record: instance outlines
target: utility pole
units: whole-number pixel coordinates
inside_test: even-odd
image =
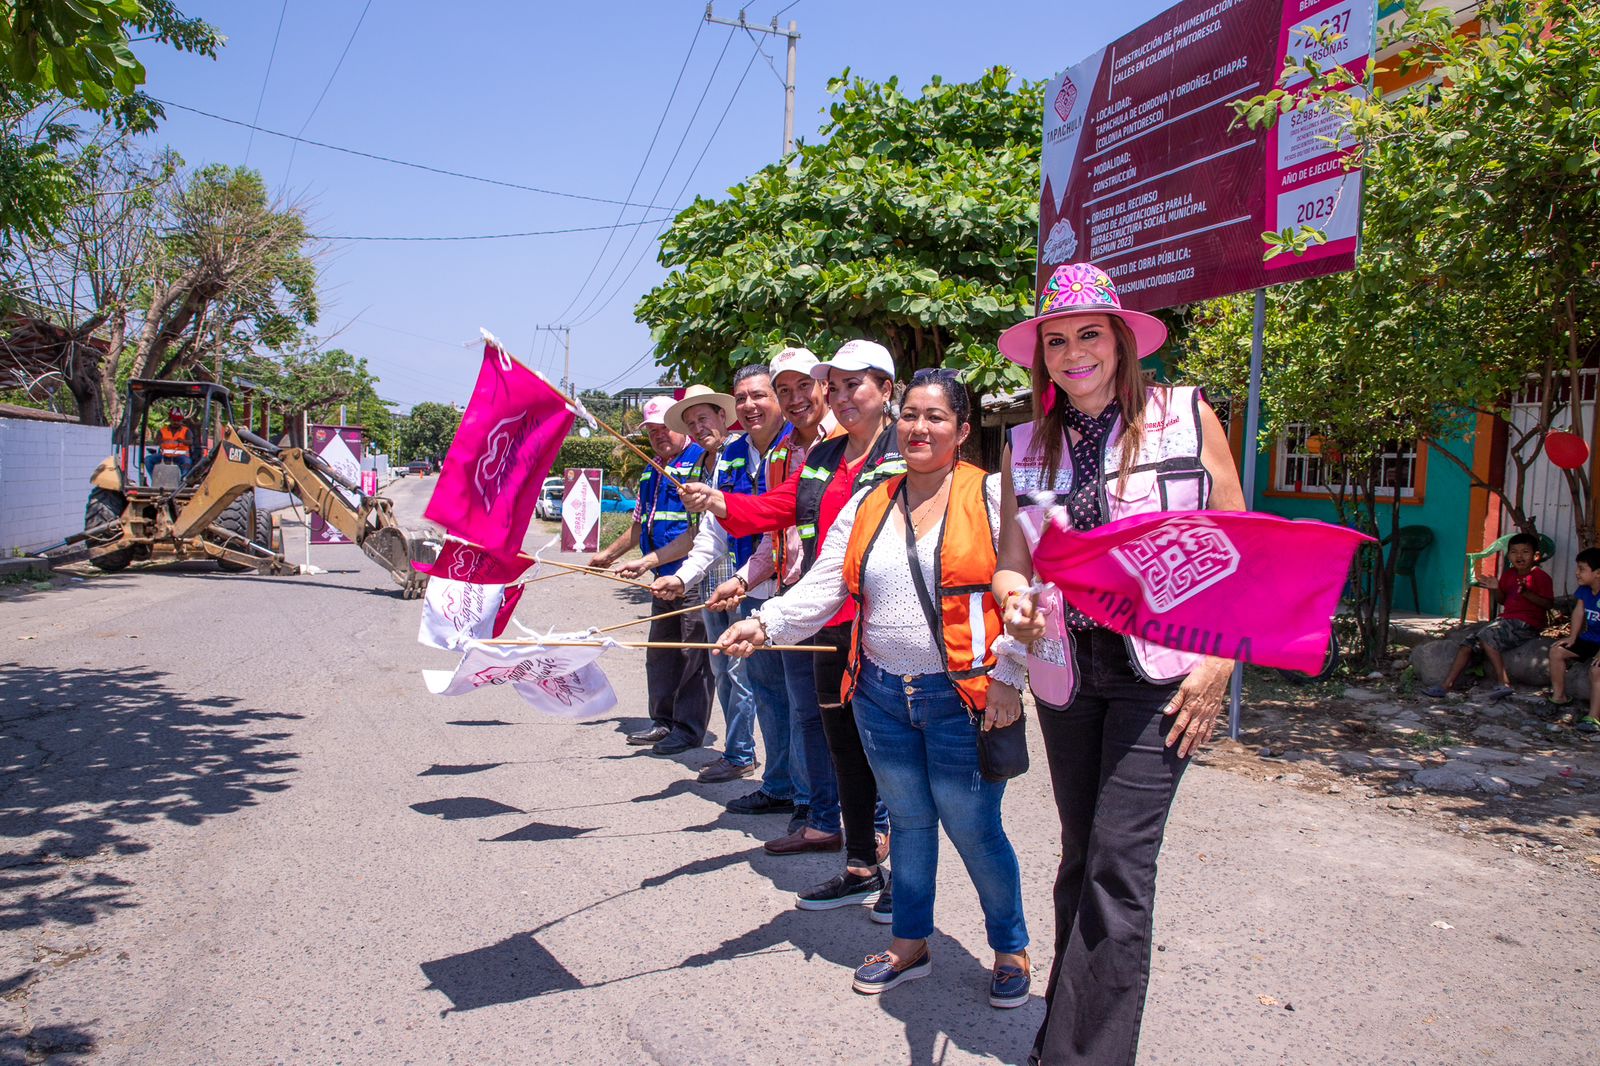
[[[535,332],[543,332],[562,333],[564,338],[564,362],[563,373],[559,389],[570,398],[574,396],[576,391],[571,377],[570,354],[571,326],[535,326]]]
[[[770,27],[752,24],[747,21],[745,9],[740,9],[737,21],[715,18],[713,12],[713,3],[707,2],[705,22],[746,30],[750,33],[761,33],[785,37],[787,41],[787,75],[785,81],[785,101],[783,147],[783,154],[786,158],[794,151],[794,110],[796,90],[796,46],[800,36],[796,21],[790,20],[786,29],[780,29],[777,17],[773,17]]]

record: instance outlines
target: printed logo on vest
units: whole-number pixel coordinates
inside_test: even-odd
[[[1171,522],[1162,528],[1111,550],[1111,554],[1124,569],[1139,582],[1146,604],[1157,613],[1166,612],[1238,571],[1241,556],[1226,534],[1209,519],[1196,517]]]

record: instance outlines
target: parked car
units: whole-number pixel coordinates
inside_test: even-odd
[[[535,510],[535,516],[541,519],[554,521],[559,520],[561,513],[561,502],[565,491],[559,478],[554,480],[554,485],[547,481],[536,503]]]
[[[602,490],[601,513],[633,513],[637,504],[637,498],[626,490],[616,486],[604,486]]]

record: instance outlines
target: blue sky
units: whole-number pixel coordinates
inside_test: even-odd
[[[427,3],[397,0],[257,0],[252,3],[180,0],[181,9],[216,24],[229,40],[216,62],[142,45],[150,93],[166,101],[348,148],[519,184],[614,200],[683,206],[697,194],[713,197],[781,154],[784,41],[762,36],[763,58],[746,32],[704,24],[705,3],[684,0],[596,5],[514,2]],[[481,324],[498,334],[517,356],[556,379],[562,371],[559,344],[536,325],[572,322],[572,376],[577,386],[615,389],[654,381],[649,332],[632,318],[635,301],[662,277],[651,226],[617,231],[605,253],[606,232],[462,242],[327,241],[321,260],[322,335],[339,332],[333,343],[366,357],[384,395],[403,409],[423,400],[465,402],[479,359],[471,342]],[[799,23],[796,134],[809,140],[823,122],[828,79],[845,69],[876,80],[896,75],[913,92],[933,74],[964,81],[999,63],[1030,79],[1049,77],[1169,6],[1161,0],[1118,3],[872,3],[859,0],[765,0],[746,9],[751,23],[768,24],[776,11]],[[483,184],[339,154],[172,108],[151,145],[170,144],[191,164],[246,163],[261,170],[271,187],[304,204],[314,233],[326,236],[456,236],[615,225],[663,213]],[[681,69],[682,83],[648,160],[645,153]],[[737,19],[738,7],[718,2],[717,17]]]

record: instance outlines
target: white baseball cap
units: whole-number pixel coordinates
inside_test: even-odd
[[[782,350],[770,363],[770,378],[775,382],[779,375],[786,372],[794,372],[804,375],[809,375],[814,367],[819,363],[814,353],[803,347],[790,347]]]
[[[666,414],[673,405],[674,401],[672,397],[667,395],[651,396],[643,403],[643,424],[666,425]]]
[[[836,369],[843,371],[877,370],[892,379],[895,375],[894,361],[891,353],[884,346],[868,340],[856,339],[845,343],[830,360],[818,363],[809,371],[814,378],[826,380],[829,370]]]

